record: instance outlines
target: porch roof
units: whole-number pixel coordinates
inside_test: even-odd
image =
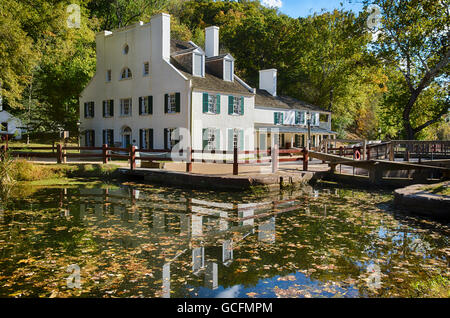
[[[255,124],[254,128],[258,130],[260,129],[273,130],[277,129],[281,133],[297,133],[304,134],[308,133],[308,131],[307,127],[289,126],[277,125],[273,125]],[[324,128],[318,127],[311,127],[311,133],[314,134],[336,134],[338,133]]]

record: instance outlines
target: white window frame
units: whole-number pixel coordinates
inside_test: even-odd
[[[94,138],[95,136],[95,131],[92,129],[88,129],[90,130],[86,130],[85,139],[86,137],[85,144],[88,147],[93,147],[95,144],[95,140],[92,140],[92,134],[94,131]]]
[[[205,150],[211,151],[216,150],[216,137],[217,139],[216,133],[216,129],[214,128],[207,128],[207,142],[208,142],[205,148]]]
[[[213,114],[217,114],[218,111],[217,106],[217,102],[218,96],[214,94],[208,94],[208,113]]]
[[[144,62],[143,65],[143,76],[146,77],[144,76],[149,76],[150,68],[150,64],[147,60],[147,62]]]
[[[223,80],[225,81],[232,82],[234,77],[234,61],[230,59],[224,59],[223,66]],[[230,78],[226,78],[225,74],[226,75],[227,74],[226,69],[227,71],[227,65],[229,65],[231,69],[229,70],[230,72]]]
[[[150,115],[149,109],[150,111],[149,98],[151,96],[142,96],[141,99],[141,105],[139,105],[141,113],[141,116]]]
[[[110,113],[110,112],[112,104],[113,104],[113,100],[106,100],[106,105],[105,114],[104,118],[110,118],[114,116]]]
[[[90,102],[86,102],[87,106],[86,111],[85,118],[94,118],[95,114],[95,102],[93,101],[88,101]],[[91,114],[94,113],[94,115]],[[92,108],[92,112],[91,110]]]
[[[176,113],[176,93],[170,93],[172,94],[168,94],[167,114],[168,113]]]
[[[240,97],[232,96],[233,98],[233,111],[232,115],[242,115],[241,110],[242,102],[242,98]],[[236,112],[236,108],[237,106],[237,110]]]
[[[204,71],[205,67],[204,58],[205,58],[203,54],[195,53],[193,53],[192,58],[193,63],[192,64],[192,70],[193,76],[200,77],[204,77],[205,69]],[[200,74],[196,74],[195,69],[196,71],[196,57],[200,57],[201,69]]]
[[[106,82],[111,82],[112,80],[112,70],[110,69],[109,68],[106,72]]]
[[[123,98],[125,99],[120,99],[120,116],[124,117],[128,117],[132,116],[132,98]],[[129,110],[126,114],[125,111],[127,105]],[[129,102],[128,105],[125,103],[128,102]]]
[[[130,68],[126,67],[124,67],[121,72],[120,76],[120,80],[124,80],[131,79],[132,77],[132,73]]]

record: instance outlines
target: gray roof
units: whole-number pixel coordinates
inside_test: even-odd
[[[277,125],[259,124],[255,124],[255,129],[259,129],[276,130],[281,133],[308,133],[308,129],[305,127],[299,126]],[[323,128],[315,126],[311,126],[311,133],[328,134],[337,134],[336,132]]]
[[[291,109],[308,110],[330,112],[317,106],[304,102],[292,97],[286,96],[273,96],[265,90],[257,89],[255,100],[255,106],[261,106],[284,109]]]
[[[225,81],[221,78],[209,73],[207,69],[205,71],[205,77],[197,77],[190,74],[186,68],[182,65],[172,58],[171,63],[186,77],[192,81],[193,88],[227,93],[234,94],[249,94],[254,95],[246,88],[235,79],[233,82]],[[171,40],[171,54],[172,56],[193,51],[197,48],[197,47],[188,42],[176,40]],[[226,54],[219,56],[222,58],[228,54]]]

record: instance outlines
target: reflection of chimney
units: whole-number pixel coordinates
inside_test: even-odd
[[[220,55],[219,54],[219,27],[215,26],[212,26],[205,29],[205,45],[206,57],[211,57]]]
[[[152,55],[157,58],[161,58],[167,61],[171,60],[170,59],[170,34],[171,30],[170,23],[170,15],[165,13],[160,13],[151,18],[151,25],[152,47]]]
[[[266,69],[268,70],[263,70],[259,71],[259,87],[261,90],[265,90],[273,96],[277,96],[277,70],[275,69]]]

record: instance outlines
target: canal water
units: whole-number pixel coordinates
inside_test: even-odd
[[[97,187],[72,186],[65,188],[25,188],[16,196],[0,202],[0,297],[254,297],[401,297],[420,296],[430,280],[446,285],[449,281],[449,224],[405,215],[392,207],[392,194],[335,187],[306,187],[297,191],[272,194],[203,192],[137,184],[121,185],[105,184]]]

